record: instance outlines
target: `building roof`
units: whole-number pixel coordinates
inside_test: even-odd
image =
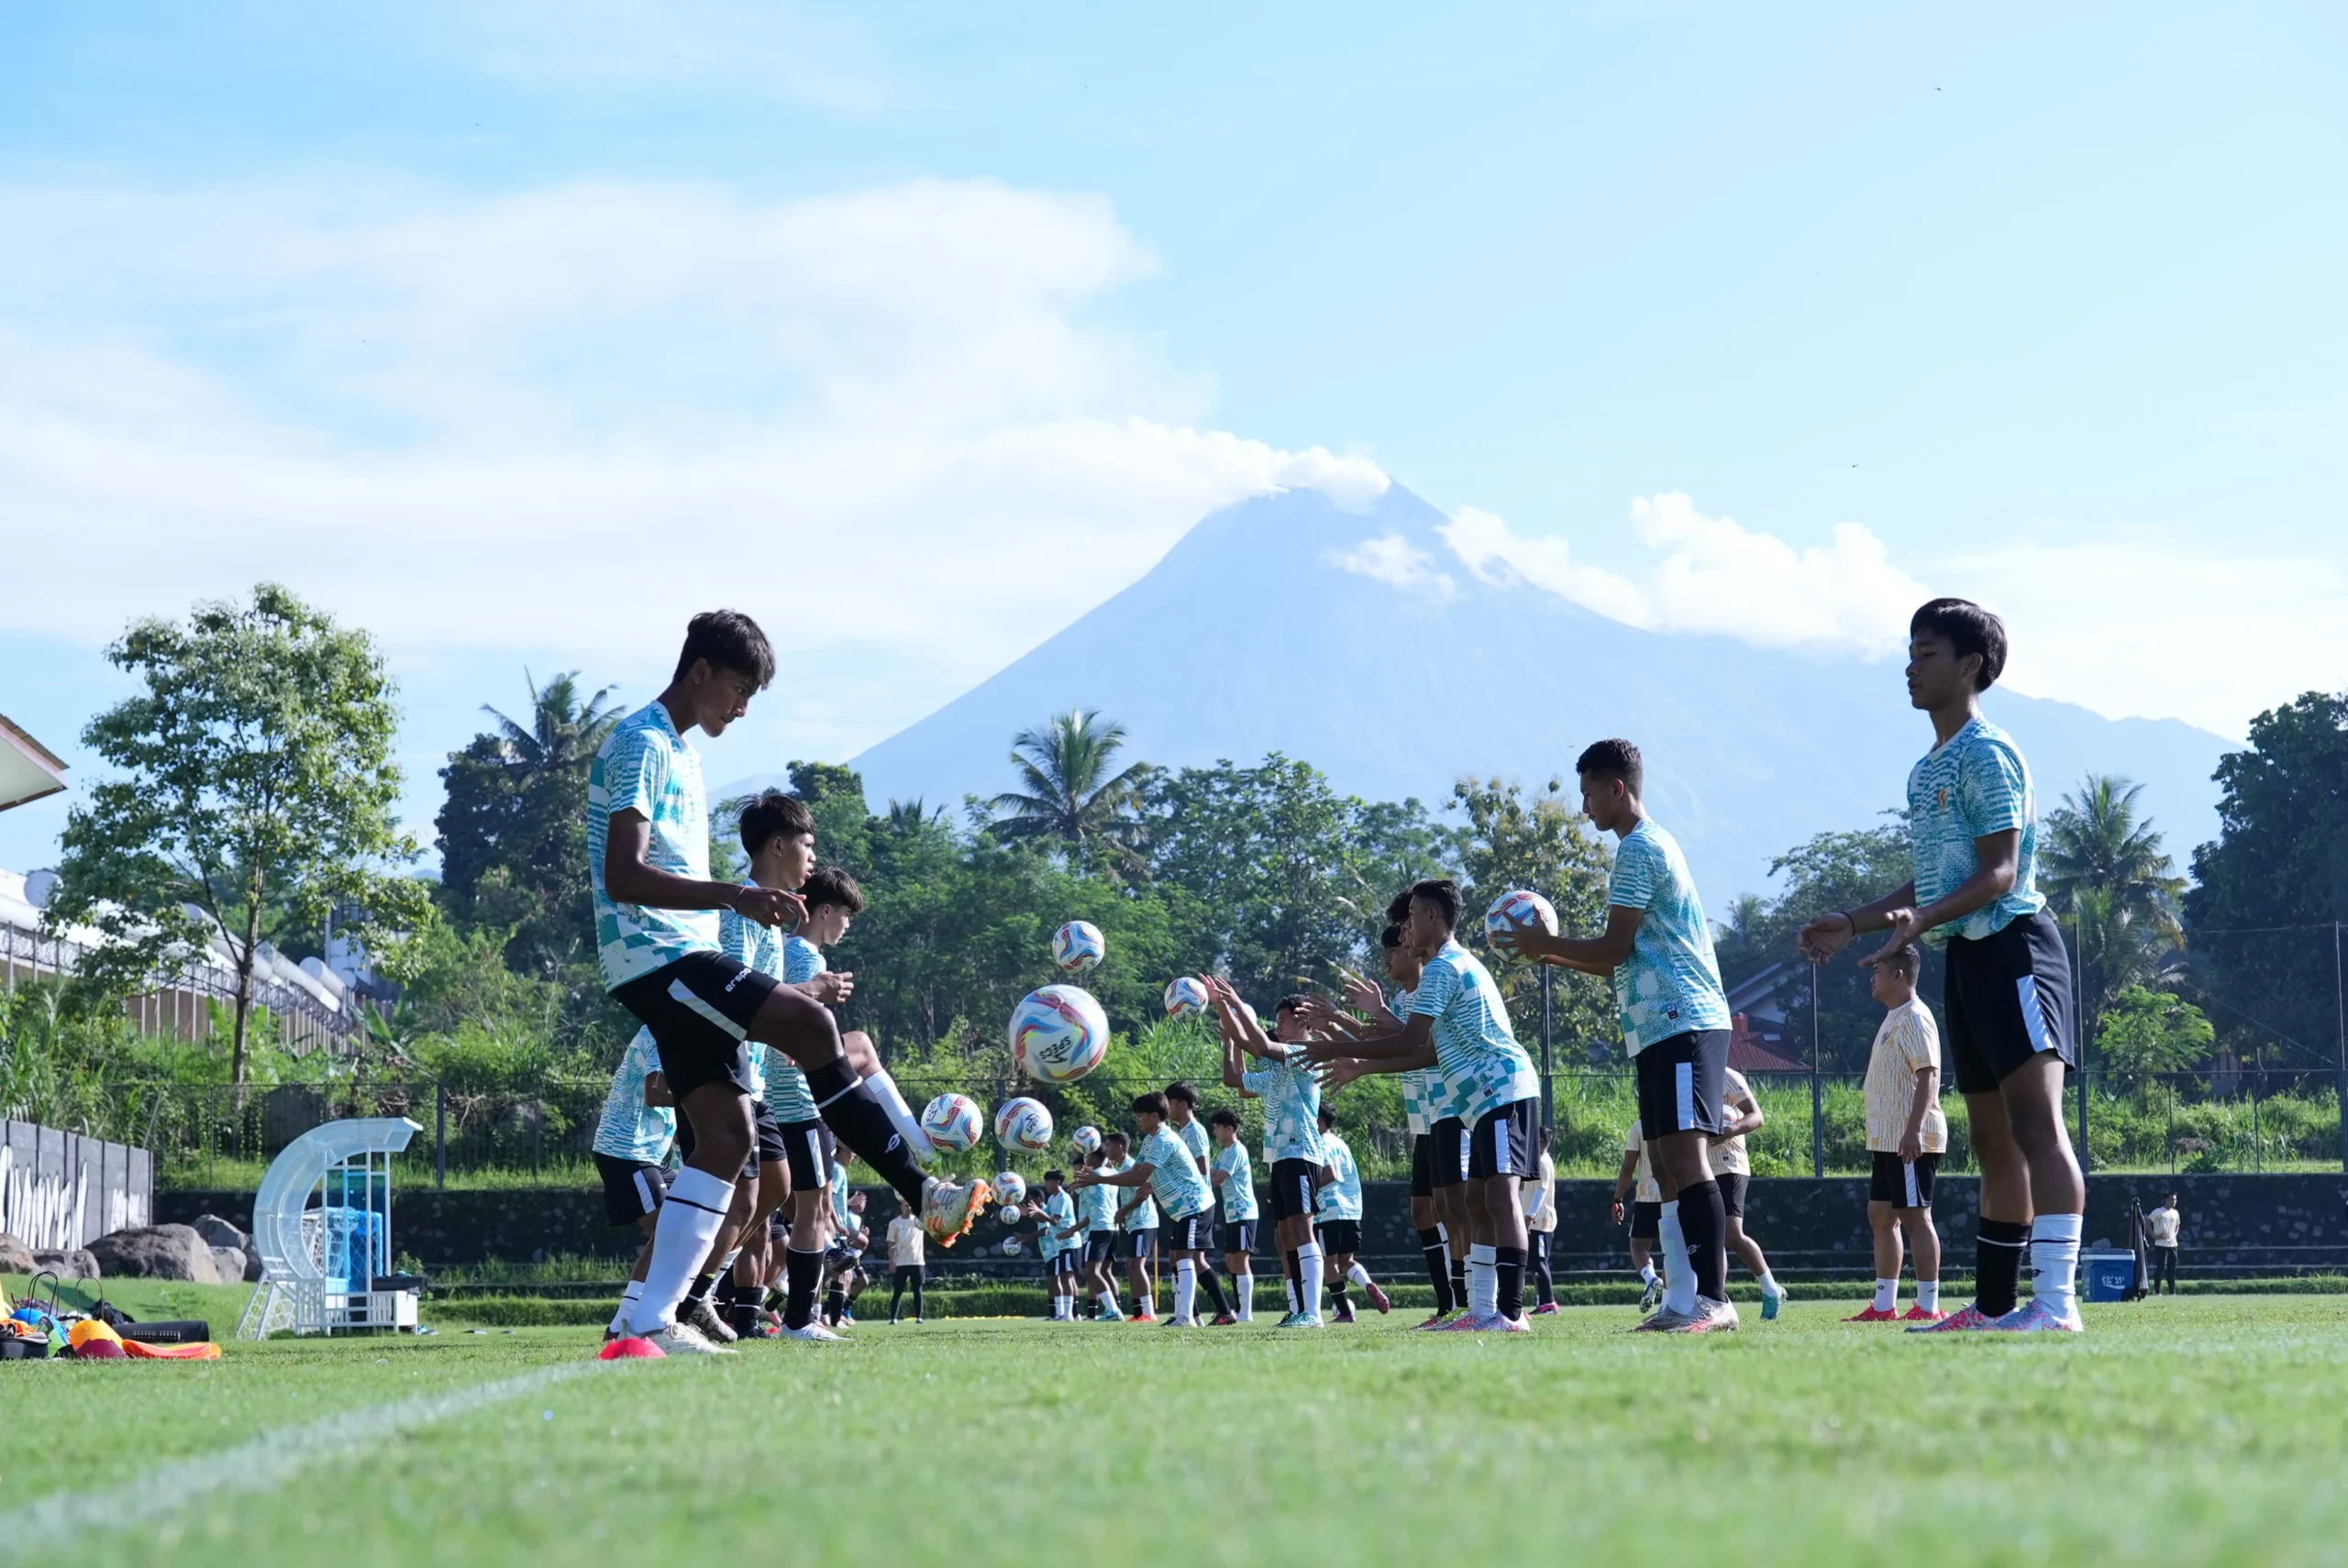
[[[0,812],[66,790],[64,776],[67,764],[5,716],[0,714]]]

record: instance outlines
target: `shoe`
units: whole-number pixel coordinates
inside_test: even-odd
[[[1900,1321],[1923,1324],[1938,1323],[1949,1315],[1944,1312],[1935,1309],[1928,1309],[1919,1305],[1913,1305],[1908,1311],[1900,1315]]]
[[[1512,1333],[1529,1333],[1534,1331],[1526,1316],[1520,1316],[1514,1319],[1494,1318],[1486,1325],[1490,1331]]]
[[[1157,1317],[1153,1307],[1146,1307],[1132,1315],[1135,1321],[1153,1322],[1157,1321]]]
[[[1703,1317],[1700,1300],[1698,1311],[1692,1314],[1682,1313],[1667,1303],[1658,1305],[1656,1310],[1633,1328],[1633,1331],[1689,1332],[1689,1326]]]
[[[1458,1309],[1452,1309],[1435,1311],[1415,1328],[1415,1331],[1434,1331],[1441,1330],[1448,1324]]]
[[[1351,1325],[1357,1321],[1357,1316],[1349,1302],[1336,1308],[1333,1315],[1333,1321],[1338,1324]]]
[[[1531,1315],[1543,1316],[1558,1315],[1561,1309],[1558,1304],[1553,1301],[1541,1304],[1533,1309]]]
[[[1892,1310],[1877,1309],[1871,1304],[1860,1313],[1846,1318],[1843,1320],[1848,1322],[1887,1322],[1898,1320],[1899,1315]]]
[[[604,1342],[609,1344],[623,1337],[628,1337],[627,1332],[616,1324],[607,1326],[604,1335]]]
[[[679,1320],[689,1324],[705,1338],[721,1346],[732,1343],[738,1336],[722,1319],[706,1297],[688,1297],[681,1306]]]
[[[1188,1318],[1170,1316],[1160,1326],[1167,1328],[1178,1328],[1195,1329],[1202,1326],[1195,1317]]]
[[[1435,1331],[1481,1331],[1497,1326],[1501,1320],[1496,1313],[1488,1315],[1467,1310]]]
[[[1651,1312],[1660,1307],[1666,1287],[1659,1278],[1647,1284],[1640,1299],[1639,1308],[1642,1313]]]
[[[926,1235],[942,1246],[950,1247],[969,1230],[993,1196],[991,1184],[983,1178],[975,1178],[967,1185],[958,1185],[941,1178],[932,1178],[924,1194],[923,1222]]]
[[[1979,1331],[1992,1328],[1995,1321],[1980,1311],[1977,1305],[1969,1304],[1953,1314],[1944,1314],[1938,1321],[1918,1324],[1904,1331],[1911,1333]]]
[[[1699,1310],[1708,1310],[1709,1321],[1704,1331],[1716,1332],[1733,1332],[1741,1330],[1741,1316],[1733,1304],[1725,1300],[1712,1300],[1699,1297]]]
[[[1689,1314],[1673,1313],[1667,1307],[1656,1314],[1659,1320],[1668,1313],[1670,1320],[1658,1325],[1656,1332],[1692,1334],[1735,1331],[1739,1325],[1734,1309],[1728,1303],[1711,1300],[1699,1296],[1695,1311]]]
[[[846,1342],[845,1338],[817,1321],[812,1320],[805,1327],[798,1329],[783,1328],[780,1332],[781,1338],[813,1342]]]
[[[1989,1329],[2003,1332],[2058,1332],[2079,1333],[2084,1331],[2084,1325],[2075,1308],[2068,1315],[2059,1314],[2042,1297],[2034,1297],[2010,1313],[1989,1323]]]
[[[1379,1285],[1372,1281],[1365,1286],[1369,1301],[1376,1310],[1382,1315],[1390,1313],[1391,1309],[1391,1300]]]
[[[665,1355],[724,1355],[739,1353],[725,1346],[714,1343],[690,1323],[681,1320],[664,1328],[640,1336]]]
[[[852,1325],[856,1321],[852,1310],[844,1307],[836,1321],[836,1326]]]
[[[1764,1292],[1761,1315],[1764,1320],[1775,1320],[1778,1316],[1786,1297],[1783,1292],[1771,1293]]]
[[[1219,1313],[1211,1320],[1209,1326],[1228,1326],[1235,1324],[1239,1320],[1231,1312],[1225,1311]]]

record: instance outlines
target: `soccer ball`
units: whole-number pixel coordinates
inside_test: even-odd
[[[979,1105],[968,1096],[949,1092],[937,1097],[922,1111],[920,1128],[937,1148],[959,1154],[973,1148],[980,1136],[983,1121]]]
[[[1206,1011],[1211,1000],[1206,987],[1194,977],[1181,976],[1168,983],[1164,994],[1165,1010],[1169,1018],[1184,1018],[1199,1016]]]
[[[1101,1005],[1088,992],[1072,986],[1050,984],[1030,994],[1015,1008],[1009,1023],[1010,1043],[1015,1063],[1025,1076],[1046,1082],[1061,1083],[1081,1078],[1101,1065],[1109,1043],[1109,1025]]]
[[[997,1141],[1006,1148],[1032,1154],[1042,1153],[1049,1147],[1054,1125],[1049,1110],[1033,1098],[1020,1097],[1005,1102],[998,1110],[993,1124]]]
[[[1007,1170],[999,1174],[994,1179],[993,1185],[996,1195],[1007,1204],[1016,1206],[1024,1200],[1027,1193],[1025,1179],[1016,1172]]]
[[[1001,1246],[1001,1253],[1007,1257],[1015,1257],[1021,1254],[1023,1249],[1020,1239],[1016,1237],[1005,1238]]]
[[[1102,1136],[1097,1129],[1090,1125],[1079,1127],[1071,1135],[1072,1145],[1080,1155],[1088,1157],[1101,1147]]]
[[[1021,1217],[1020,1208],[1013,1204],[1006,1203],[997,1210],[996,1217],[998,1223],[1006,1227],[1015,1226],[1019,1221]]]
[[[1554,906],[1539,893],[1526,889],[1515,889],[1503,894],[1489,907],[1484,922],[1488,939],[1501,933],[1537,929],[1545,934],[1556,935],[1560,928]]]
[[[1054,960],[1064,972],[1074,974],[1088,970],[1100,963],[1105,955],[1105,940],[1098,927],[1087,922],[1072,921],[1059,928],[1053,940]]]

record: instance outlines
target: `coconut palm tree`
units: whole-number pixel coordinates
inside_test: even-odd
[[[2039,859],[2051,908],[2076,929],[2084,1017],[2094,1021],[2131,985],[2156,986],[2175,977],[2184,937],[2177,912],[2185,885],[2163,846],[2163,835],[2136,813],[2143,786],[2114,776],[2088,775],[2049,817]]]
[[[482,711],[493,718],[509,756],[526,775],[586,767],[620,716],[618,705],[605,701],[616,688],[606,686],[581,701],[578,671],[560,672],[540,689],[525,670],[532,699],[530,722],[526,726],[485,703]]]
[[[1056,843],[1071,864],[1142,878],[1149,875],[1135,818],[1141,789],[1152,771],[1149,764],[1139,761],[1113,773],[1115,758],[1124,746],[1125,732],[1121,723],[1102,720],[1096,711],[1080,710],[1052,718],[1043,727],[1023,731],[1013,740],[1010,759],[1019,774],[1022,789],[995,796],[987,805],[996,814],[991,830],[1006,843]]]

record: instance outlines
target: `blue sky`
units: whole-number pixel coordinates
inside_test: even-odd
[[[519,709],[523,671],[576,667],[638,699],[657,687],[683,612],[720,597],[789,632],[789,680],[711,756],[714,778],[853,752],[911,722],[1133,579],[1202,511],[1278,484],[1401,481],[1471,524],[1482,553],[1622,619],[1880,657],[1915,587],[1976,593],[2016,620],[2019,688],[2240,734],[2252,713],[2348,670],[2348,385],[2342,13],[2322,6],[1805,7],[1798,18],[1709,5],[1190,8],[1158,17],[1045,6],[1002,14],[588,1],[308,14],[243,6],[17,8],[0,57],[0,708],[78,761],[80,724],[117,690],[97,652],[126,621],[278,576],[379,635],[403,679],[413,819],[427,836],[437,759],[472,732],[482,701]],[[63,812],[56,801],[0,816],[0,867],[46,864]],[[648,541],[681,565],[648,577]]]

